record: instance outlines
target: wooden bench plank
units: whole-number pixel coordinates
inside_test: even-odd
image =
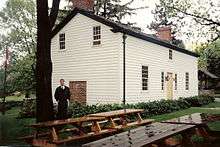
[[[89,114],[88,116],[99,117],[112,117],[124,115],[129,114],[140,113],[144,111],[144,109],[120,109],[122,110],[118,110],[106,112],[97,113],[93,114]]]
[[[101,121],[106,119],[103,117],[94,117],[84,116],[86,117],[76,118],[71,118],[63,120],[58,120],[43,122],[30,125],[29,125],[30,127],[39,128],[51,127],[63,125],[77,123],[86,122],[97,121]]]
[[[194,125],[181,125],[167,124],[157,123],[153,123],[153,124],[146,126],[141,127],[128,131],[112,136],[96,141],[83,145],[83,147],[97,147],[105,145],[106,146],[116,146],[131,147],[129,146],[138,147],[142,147],[140,146],[151,144],[155,142],[159,141],[163,139],[168,138],[173,135],[186,131],[195,127]]]
[[[77,141],[83,139],[90,138],[88,137],[93,137],[106,134],[115,132],[118,130],[112,129],[105,129],[107,130],[103,130],[98,133],[96,133],[92,132],[84,135],[79,136],[69,137],[66,139],[62,139],[53,141],[53,143],[57,144],[61,144],[71,142]]]

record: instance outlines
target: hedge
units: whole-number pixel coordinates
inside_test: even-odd
[[[124,105],[120,104],[111,104],[91,105],[84,105],[77,103],[70,103],[70,105],[68,109],[69,116],[75,117],[79,117],[84,116],[88,114],[117,110],[125,108],[144,109],[143,117],[148,117],[154,115],[158,115],[172,112],[185,109],[191,107],[199,107],[203,105],[206,105],[212,102],[214,102],[214,97],[205,95],[203,96],[196,96],[184,98],[180,98],[176,100],[164,100],[164,99],[156,101],[148,102],[143,102],[135,104],[128,104]],[[20,118],[27,117],[34,117],[35,115],[35,101],[26,101],[21,109],[21,111],[19,115]]]
[[[154,115],[158,115],[172,112],[192,107],[199,107],[203,105],[206,105],[212,102],[214,102],[214,97],[205,95],[201,96],[196,96],[184,98],[180,98],[176,100],[164,100],[164,99],[156,101],[148,102],[143,102],[135,104],[127,104],[124,106],[120,104],[112,104],[92,105],[82,105],[78,103],[71,103],[69,109],[69,113],[72,113],[72,117],[80,117],[89,114],[103,112],[117,110],[125,108],[144,109],[143,117],[148,117]]]

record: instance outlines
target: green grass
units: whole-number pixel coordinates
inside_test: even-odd
[[[26,125],[34,123],[35,120],[33,119],[28,118],[26,119],[16,119],[20,110],[19,107],[15,107],[17,108],[12,108],[11,110],[7,111],[5,115],[0,114],[0,145],[9,145],[7,144],[13,145],[11,144],[16,144],[16,145],[21,143],[24,144],[19,140],[16,139],[19,137],[24,136],[30,134],[32,130],[25,126]]]
[[[19,95],[21,96],[8,96],[6,97],[6,101],[23,101],[23,100],[25,96],[23,95]]]
[[[16,138],[30,134],[31,134],[32,130],[29,128],[24,126],[30,124],[31,124],[35,122],[35,119],[26,118],[24,119],[16,119],[20,110],[20,108],[19,107],[15,107],[8,111],[6,113],[4,116],[0,114],[0,145],[6,145],[10,144],[11,145],[24,144],[24,143],[18,140],[16,140]],[[220,109],[218,110],[214,109],[210,110],[206,108],[220,108],[220,102],[214,102],[216,103],[211,103],[208,105],[201,107],[194,107],[180,111],[175,112],[167,114],[159,115],[151,117],[157,121],[160,121],[178,117],[189,114],[196,113],[205,113],[220,114]],[[220,131],[220,121],[211,123],[207,124],[209,125],[210,129]]]

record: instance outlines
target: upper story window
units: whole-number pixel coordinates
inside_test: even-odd
[[[161,90],[164,90],[164,80],[165,82],[164,76],[164,72],[161,72]]]
[[[175,74],[175,78],[174,81],[175,79],[175,84],[174,89],[177,90],[177,74]]]
[[[100,45],[101,43],[101,26],[97,26],[93,27],[93,45]]]
[[[148,66],[142,66],[142,90],[148,90]]]
[[[169,59],[172,60],[173,58],[173,52],[170,48],[169,53]]]
[[[65,49],[65,33],[61,33],[60,35],[59,33],[59,42],[60,50]]]
[[[185,89],[188,90],[189,90],[189,73],[187,71],[185,74]]]

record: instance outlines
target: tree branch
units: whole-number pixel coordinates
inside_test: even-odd
[[[49,18],[50,20],[50,28],[52,29],[54,27],[57,17],[59,9],[60,0],[53,0],[52,4],[52,8],[51,9]]]
[[[190,13],[189,13],[180,9],[173,6],[169,6],[170,9],[173,9],[182,13],[186,15],[201,19],[216,25],[220,26],[220,22],[217,22],[211,19],[194,14]]]

